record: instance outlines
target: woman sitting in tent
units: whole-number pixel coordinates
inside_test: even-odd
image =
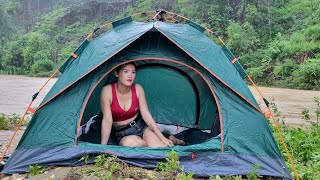
[[[117,143],[123,146],[139,147],[137,146],[160,147],[173,146],[173,142],[162,135],[148,109],[144,91],[140,85],[133,83],[136,75],[136,67],[134,63],[127,63],[127,64],[120,66],[115,69],[115,75],[119,80],[115,83],[107,85],[102,89],[100,98],[101,108],[103,115],[101,133],[101,144],[107,144],[110,136],[111,130],[115,134]]]

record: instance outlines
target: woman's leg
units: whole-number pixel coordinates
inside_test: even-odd
[[[148,147],[166,147],[157,135],[148,127],[147,127],[144,132],[143,135],[143,140],[145,140],[145,143],[146,141]]]
[[[147,145],[146,141],[139,137],[140,136],[132,135],[128,135],[130,136],[126,136],[122,138],[119,144],[119,145],[123,146],[136,147],[140,147],[147,146]]]

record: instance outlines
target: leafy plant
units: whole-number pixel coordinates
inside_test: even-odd
[[[247,22],[240,24],[235,22],[231,22],[227,29],[228,35],[228,44],[235,54],[241,55],[243,54],[252,52],[256,50],[259,45],[259,38],[255,30],[251,24]]]
[[[257,80],[262,79],[264,74],[262,69],[259,67],[254,67],[256,68],[251,68],[247,69],[248,74],[251,76],[254,81],[259,81]]]
[[[31,67],[31,71],[30,73],[34,76],[36,76],[42,73],[42,74],[45,73],[49,72],[53,70],[55,65],[54,64],[52,61],[48,60],[42,60],[35,62]]]
[[[118,160],[116,156],[112,156],[108,157],[107,156],[103,154],[96,157],[94,161],[95,163],[93,167],[93,168],[82,171],[83,174],[86,175],[92,175],[98,177],[104,177],[104,179],[111,179],[115,173],[119,171],[122,167]],[[83,159],[84,161],[89,159],[89,156],[84,156]]]
[[[319,78],[320,80],[320,61],[318,60],[308,60],[299,66],[299,68],[293,72],[293,81],[295,85],[299,88],[306,89],[311,89],[314,87],[320,87],[320,83]]]
[[[41,174],[45,172],[45,168],[43,166],[39,165],[35,164],[37,165],[29,165],[29,170],[25,171],[31,174],[33,176],[39,174]]]
[[[279,122],[284,125],[285,124],[284,120],[285,116],[282,115],[274,101],[274,98],[270,103],[270,108],[271,108],[274,115],[276,121]]]
[[[176,152],[177,151],[171,150],[171,152],[170,153],[166,153],[167,156],[166,161],[165,163],[161,162],[158,162],[157,165],[157,169],[163,172],[168,172],[168,171],[172,172],[178,170],[180,167],[181,169],[180,164],[179,157]]]
[[[180,171],[181,172],[177,174],[177,178],[180,179],[186,180],[193,179],[193,173],[191,172],[184,172],[184,166],[180,166],[180,163],[178,154],[172,149],[170,152],[165,154],[167,155],[166,162],[159,162],[158,161],[156,170],[160,170],[163,173],[169,173],[174,174],[178,171]]]
[[[80,160],[78,161],[82,161],[86,163],[87,164],[88,163],[90,159],[94,158],[94,155],[92,154],[87,154],[83,156],[82,156]]]
[[[315,103],[316,101],[317,107],[316,112],[315,110],[317,120],[317,124],[319,124],[320,112],[320,96],[316,96],[318,97],[314,97],[314,99]]]
[[[310,119],[309,109],[303,109],[302,113],[301,111],[302,119],[303,119],[307,121],[311,120]]]
[[[258,169],[260,169],[261,165],[258,164],[254,164],[253,167],[252,173],[251,171],[248,175],[247,173],[247,176],[248,180],[256,180],[260,179],[260,176],[257,172]]]
[[[0,130],[11,130],[15,129],[19,122],[21,118],[20,116],[14,113],[15,114],[10,115],[6,115],[2,113],[0,115]],[[22,125],[22,126],[26,126],[28,124],[28,120],[25,120]]]
[[[274,67],[273,72],[277,75],[283,77],[281,78],[285,78],[291,76],[292,72],[298,68],[298,65],[293,62],[292,60],[288,59],[286,59],[284,63],[280,65]]]
[[[179,174],[178,173],[177,178],[180,180],[192,180],[193,178],[194,173],[190,172],[184,173],[186,172],[183,172]]]
[[[214,176],[213,175],[209,177],[209,180],[223,180],[223,178],[218,175]]]

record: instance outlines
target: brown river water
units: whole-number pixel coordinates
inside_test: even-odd
[[[273,100],[284,118],[284,122],[289,125],[296,126],[304,126],[308,124],[305,121],[301,119],[301,113],[304,108],[306,108],[310,110],[311,119],[316,120],[315,116],[316,104],[313,99],[316,96],[320,96],[320,91],[298,90],[279,88],[259,87],[259,89],[267,100],[271,101]],[[25,110],[32,99],[32,95],[36,93],[47,80],[47,78],[39,78],[20,76],[0,75],[0,112],[9,115],[15,113],[21,116],[24,114]],[[56,81],[56,79],[52,79],[39,94],[32,107],[37,107],[41,102],[44,97]],[[0,153],[3,152],[5,147],[12,135],[14,131],[0,131]],[[249,87],[263,110],[266,111],[266,108],[257,91],[253,87]],[[9,151],[11,152],[17,144],[23,132],[23,128],[18,131],[17,135]]]

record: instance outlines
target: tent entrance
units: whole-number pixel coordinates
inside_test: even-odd
[[[177,125],[189,127],[197,127],[199,120],[199,109],[200,103],[198,90],[195,84],[192,80],[190,76],[183,71],[175,67],[163,64],[145,64],[137,67],[137,76],[135,82],[139,84],[144,88],[146,96],[149,109],[152,115],[157,122],[158,123],[172,125]]]
[[[218,131],[212,134],[220,134],[220,126],[217,106],[212,89],[210,90],[208,82],[203,78],[205,77],[189,66],[181,62],[175,60],[160,58],[140,58],[132,60],[128,60],[136,63],[137,67],[137,76],[135,82],[143,86],[146,96],[149,109],[156,122],[160,124],[180,126],[190,128],[196,128],[202,130],[213,130]],[[85,125],[92,116],[99,115],[96,129],[94,134],[89,135],[85,138],[85,136],[78,138],[81,141],[100,143],[101,119],[102,119],[100,107],[100,95],[102,88],[106,85],[116,81],[113,71],[115,68],[124,63],[120,63],[111,68],[111,70],[105,73],[97,83],[92,91],[88,95],[88,101],[84,106],[83,114],[80,125]]]

